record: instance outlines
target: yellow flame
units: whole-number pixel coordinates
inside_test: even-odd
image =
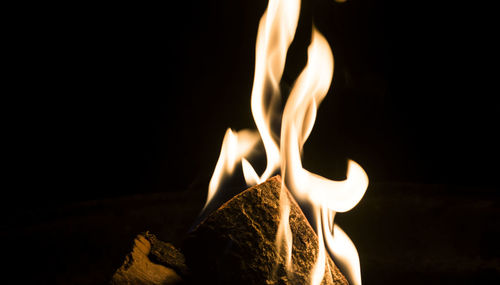
[[[272,138],[271,125],[271,119],[278,113],[277,106],[281,98],[279,83],[281,79],[285,63],[287,51],[294,37],[300,9],[300,0],[270,0],[267,8],[260,20],[256,44],[256,57],[254,81],[252,86],[251,103],[252,114],[265,149],[267,162],[266,169],[260,177],[246,158],[258,139],[255,135],[236,135],[228,128],[221,149],[221,153],[209,185],[208,195],[205,208],[219,189],[222,179],[232,174],[235,164],[241,160],[244,177],[247,185],[253,186],[266,180],[277,171],[280,165],[280,153],[278,145]],[[240,149],[246,150],[235,154],[233,149]],[[238,146],[241,142],[244,146]],[[240,139],[233,138],[240,137]]]
[[[237,163],[252,150],[259,139],[258,134],[254,131],[246,130],[242,130],[236,133],[229,128],[228,128],[225,134],[218,161],[211,179],[209,183],[208,196],[204,208],[210,203],[220,186],[223,180],[232,174]]]
[[[324,277],[325,272],[326,260],[326,252],[324,242],[321,220],[321,207],[318,205],[314,205],[314,218],[316,222],[316,226],[318,238],[318,256],[316,261],[311,272],[311,278],[310,285],[320,285]]]
[[[354,244],[348,236],[336,223],[331,230],[328,225],[332,225],[324,218],[329,215],[325,212],[332,211],[325,208],[323,208],[322,220],[323,226],[323,231],[328,249],[333,256],[337,265],[346,277],[350,284],[361,284],[361,271],[358,253]]]
[[[314,28],[311,43],[308,49],[308,60],[306,66],[295,83],[284,110],[282,122],[281,137],[281,155],[282,163],[281,168],[284,184],[297,198],[312,203],[319,241],[319,249],[318,258],[311,274],[311,284],[320,284],[324,276],[325,258],[324,238],[330,239],[332,230],[328,233],[323,230],[323,226],[332,227],[334,212],[344,212],[353,208],[359,201],[365,193],[368,183],[368,177],[360,165],[349,159],[346,181],[333,181],[310,172],[302,167],[301,156],[301,150],[311,131],[317,108],[328,92],[333,74],[333,56],[329,45],[325,38]],[[346,267],[356,267],[357,260],[359,269],[359,258],[352,261],[345,260]],[[349,279],[360,282],[360,275]],[[360,272],[355,270],[347,269],[348,272]],[[331,250],[338,249],[332,245]],[[330,223],[325,225],[325,221]]]
[[[287,272],[290,272],[292,268],[292,248],[293,242],[292,238],[292,233],[289,222],[290,212],[290,201],[286,195],[286,191],[282,183],[280,194],[280,220],[277,231],[276,242],[276,246],[278,250],[278,255],[285,255],[285,267],[287,270]]]
[[[249,176],[244,176],[252,179],[247,180],[247,184],[251,185],[262,182],[269,178],[280,167],[280,152],[277,143],[273,140],[271,130],[271,120],[273,115],[277,112],[276,107],[281,98],[279,85],[282,75],[285,63],[287,51],[294,37],[297,25],[300,8],[300,0],[270,0],[267,8],[260,21],[259,26],[256,44],[256,55],[255,72],[251,98],[251,108],[255,123],[260,134],[266,153],[267,165],[263,174],[259,177],[249,163],[245,167],[248,173],[253,173]]]
[[[276,107],[281,97],[279,85],[285,64],[287,51],[294,37],[298,21],[300,6],[300,0],[270,0],[267,8],[260,21],[259,26],[256,45],[256,55],[255,72],[251,98],[251,105],[252,113],[266,152],[267,166],[260,177],[251,165],[245,158],[242,162],[243,172],[247,185],[254,185],[264,181],[277,171],[281,163],[279,147],[272,137],[271,128],[271,119],[277,112]],[[286,269],[291,271],[292,257],[292,234],[289,223],[290,204],[283,187],[280,196],[280,221],[277,232],[276,241],[276,246],[280,254],[285,254]]]

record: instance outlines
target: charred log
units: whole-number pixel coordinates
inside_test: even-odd
[[[166,285],[183,284],[182,276],[188,273],[182,253],[171,244],[158,240],[155,235],[146,232],[137,236],[134,242],[133,250],[125,259],[123,264],[114,274],[110,284],[136,284],[153,285],[164,284]]]
[[[310,280],[310,275],[318,255],[318,241],[317,236],[298,205],[288,191],[283,191],[290,202],[291,208],[289,221],[293,237],[292,260],[291,270],[287,270],[285,264],[286,255],[280,253],[275,243],[277,231],[280,219],[280,202],[281,180],[278,175],[261,184],[250,188],[239,194],[212,213],[191,232],[185,242],[183,249],[188,266],[193,273],[189,276],[188,280],[195,284],[308,284]],[[348,284],[345,278],[327,254],[324,279],[321,284]]]

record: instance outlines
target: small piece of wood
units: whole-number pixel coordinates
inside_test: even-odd
[[[122,284],[135,284],[154,285],[163,284],[167,285],[182,284],[182,278],[177,272],[183,274],[187,274],[187,268],[184,262],[184,256],[172,245],[161,241],[151,234],[147,232],[138,235],[134,241],[133,251],[127,255],[123,264],[115,273],[112,278],[111,284],[115,285]]]
[[[290,202],[290,217],[289,221],[293,237],[292,258],[292,268],[288,273],[285,267],[285,255],[279,253],[275,243],[277,230],[280,220],[280,201],[281,179],[278,175],[261,184],[250,188],[237,195],[213,212],[191,232],[186,240],[182,249],[186,257],[187,265],[192,273],[188,278],[189,283],[198,284],[310,284],[310,274],[318,255],[318,238],[297,203],[287,190],[283,191]],[[349,284],[327,253],[324,278],[321,284]]]

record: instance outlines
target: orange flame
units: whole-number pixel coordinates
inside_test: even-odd
[[[260,21],[257,38],[255,72],[251,98],[251,108],[258,132],[241,131],[236,134],[229,129],[226,133],[217,165],[209,185],[209,191],[206,206],[220,187],[221,180],[233,173],[236,164],[241,160],[242,168],[246,183],[250,186],[263,182],[280,168],[283,181],[280,199],[280,221],[277,232],[276,245],[279,253],[285,255],[286,267],[290,271],[292,260],[292,235],[289,223],[290,203],[284,192],[286,187],[297,199],[312,205],[319,246],[318,257],[310,275],[310,284],[314,285],[322,283],[326,264],[327,248],[351,284],[361,284],[359,259],[355,246],[345,233],[334,222],[335,213],[349,211],[361,200],[368,186],[368,178],[361,166],[352,160],[348,161],[347,178],[343,181],[334,181],[310,172],[303,168],[301,160],[302,149],[314,126],[317,109],[329,90],[333,74],[334,63],[331,49],[327,40],[313,27],[311,43],[308,49],[308,62],[293,87],[283,111],[280,138],[280,146],[272,139],[271,124],[271,117],[277,113],[276,106],[281,97],[279,85],[284,68],[287,51],[294,37],[297,25],[300,7],[300,0],[270,0],[267,8]],[[267,164],[265,171],[259,176],[249,162],[245,159],[257,142],[260,136],[266,152]]]

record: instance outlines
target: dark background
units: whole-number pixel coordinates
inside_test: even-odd
[[[53,209],[67,209],[93,201],[111,201],[139,195],[160,195],[197,189],[195,201],[201,201],[219,154],[225,129],[255,128],[250,110],[250,94],[253,77],[255,44],[258,22],[267,5],[267,1],[180,1],[163,7],[138,4],[25,7],[26,15],[12,21],[11,66],[13,100],[6,103],[7,155],[14,157],[7,173],[12,183],[6,187],[4,233],[68,217],[67,212]],[[304,165],[308,170],[339,180],[345,175],[346,158],[352,158],[364,167],[372,183],[368,191],[378,191],[381,205],[396,198],[435,202],[424,213],[431,216],[449,207],[449,201],[485,203],[468,222],[481,225],[477,242],[488,247],[466,242],[471,236],[455,236],[468,228],[467,224],[458,223],[452,235],[459,243],[448,256],[454,256],[465,244],[473,257],[487,258],[487,277],[498,276],[498,248],[493,241],[499,236],[497,227],[482,219],[487,216],[498,225],[498,193],[496,185],[499,158],[497,137],[499,106],[496,99],[493,42],[495,36],[492,9],[473,2],[373,1],[350,0],[344,3],[304,0],[296,37],[289,52],[282,84],[286,88],[292,85],[306,61],[306,51],[313,23],[331,44],[335,60],[334,80],[328,95],[320,107],[313,132],[305,147]],[[405,224],[405,206],[387,207],[386,215],[396,224]],[[466,208],[457,206],[456,213],[447,213],[440,221],[446,225],[462,219]],[[358,226],[350,230],[357,245],[374,244]],[[398,239],[412,236],[412,241],[419,239],[408,225]],[[358,222],[371,213],[367,210],[350,219]],[[22,232],[27,239],[36,239],[36,231]],[[435,252],[439,245],[429,245],[428,252]],[[419,212],[410,215],[418,220]]]
[[[17,51],[14,55],[16,71],[28,76],[14,88],[19,95],[12,107],[17,111],[7,120],[7,126],[13,128],[19,164],[30,177],[52,191],[31,191],[45,200],[77,200],[142,192],[178,190],[196,179],[208,180],[216,162],[225,129],[255,128],[249,107],[254,65],[254,48],[258,22],[267,4],[263,1],[201,1],[167,6],[128,5],[67,7],[66,11],[50,11],[29,22],[18,21],[27,29],[16,36]],[[341,175],[345,157],[359,161],[373,181],[409,181],[413,182],[494,185],[498,156],[496,130],[498,107],[494,96],[492,47],[493,31],[488,8],[472,4],[375,1],[304,1],[297,36],[289,53],[283,84],[290,87],[305,63],[307,47],[313,22],[331,43],[335,59],[335,70],[332,88],[320,108],[316,125],[306,148],[305,163],[308,168],[328,176],[337,172]]]

